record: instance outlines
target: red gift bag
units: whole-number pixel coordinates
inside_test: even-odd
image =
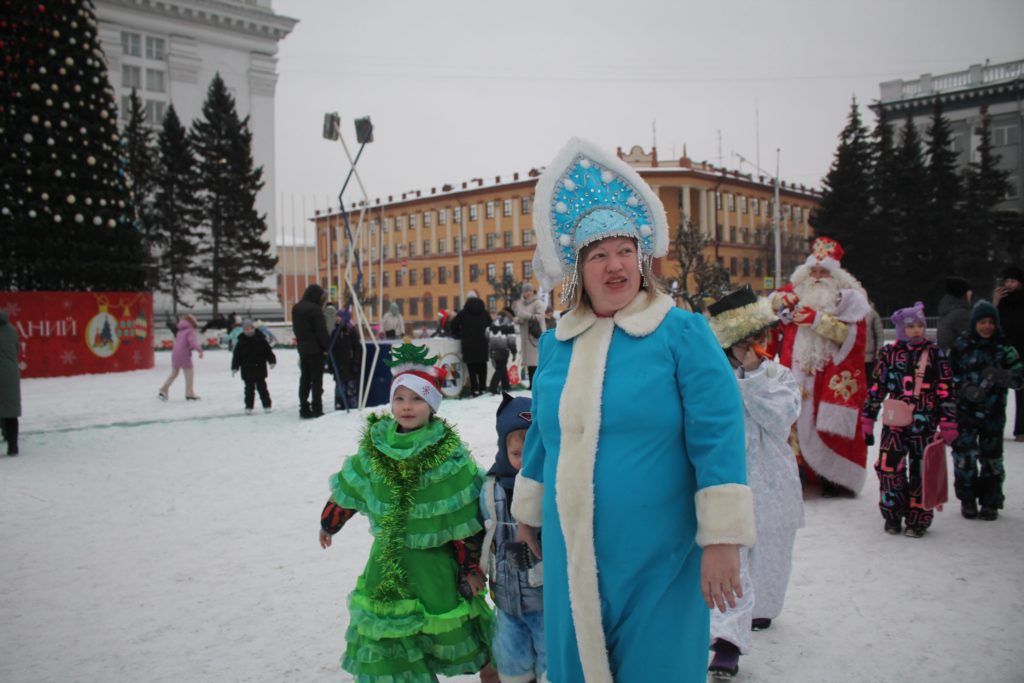
[[[512,364],[508,366],[507,371],[510,386],[514,386],[520,383],[519,371],[516,364]]]
[[[925,449],[922,459],[921,469],[922,485],[922,506],[926,509],[936,509],[941,511],[943,504],[948,501],[948,479],[945,444],[937,433]]]

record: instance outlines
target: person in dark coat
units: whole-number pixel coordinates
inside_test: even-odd
[[[268,340],[257,330],[253,321],[247,318],[242,324],[242,332],[235,343],[232,359],[232,375],[240,369],[244,386],[245,411],[248,415],[253,411],[255,394],[258,391],[264,411],[269,413],[272,403],[266,383],[268,367],[273,368],[276,363],[276,358]]]
[[[1002,329],[1006,338],[1015,349],[1020,357],[1024,357],[1024,286],[1024,271],[1016,266],[1009,266],[1002,272],[1002,285],[995,290],[994,302],[1000,315]],[[1024,389],[1016,389],[1015,394],[1015,412],[1014,435],[1016,441],[1024,441]]]
[[[14,456],[19,454],[18,439],[19,424],[18,419],[21,414],[20,387],[20,369],[18,363],[18,332],[9,321],[9,313],[0,310],[0,425],[3,437],[7,444],[7,455]]]
[[[306,289],[301,300],[292,307],[292,321],[300,363],[300,379],[299,383],[300,417],[305,419],[323,416],[322,390],[325,356],[330,342],[322,311],[327,299],[326,293],[318,284],[311,284]]]
[[[218,313],[203,326],[200,331],[204,333],[211,329],[221,329],[228,330],[228,321],[222,313]]]
[[[493,321],[483,301],[476,296],[467,299],[463,308],[451,322],[451,332],[454,337],[460,339],[463,361],[468,367],[471,397],[480,396],[485,390],[487,378],[488,344],[486,332]]]
[[[516,354],[516,336],[513,322],[514,314],[507,308],[499,314],[497,319],[488,329],[487,334],[490,358],[494,368],[494,373],[491,378],[488,388],[489,393],[497,395],[499,383],[503,391],[508,392],[510,388],[507,366],[510,359],[514,359]]]
[[[954,276],[948,276],[945,281],[946,292],[940,300],[938,307],[939,319],[937,325],[937,344],[947,356],[953,344],[960,335],[970,327],[971,300],[973,292],[970,282],[962,277]]]
[[[350,395],[357,393],[351,390],[356,388],[352,382],[359,376],[360,365],[362,357],[362,347],[357,333],[351,325],[351,313],[347,310],[341,310],[336,317],[337,321],[328,346],[328,357],[335,381],[335,409],[348,411],[351,406]]]

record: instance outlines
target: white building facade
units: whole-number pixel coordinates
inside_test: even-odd
[[[129,94],[134,87],[146,107],[147,119],[157,127],[171,103],[185,127],[200,116],[211,80],[218,72],[234,98],[240,118],[249,117],[254,163],[263,169],[264,186],[256,199],[257,212],[266,216],[267,230],[264,236],[274,250],[276,241],[274,102],[278,43],[289,34],[298,21],[274,13],[270,0],[95,0],[100,39],[108,62],[109,74],[123,118]],[[224,303],[222,308],[264,316],[280,314],[280,304],[274,295]],[[153,309],[159,315],[170,308],[170,298],[156,293]],[[277,288],[273,276],[265,283],[272,291]],[[197,305],[195,312],[204,314],[204,305]]]

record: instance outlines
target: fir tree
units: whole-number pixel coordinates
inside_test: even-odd
[[[695,276],[705,259],[704,252],[711,243],[710,237],[706,236],[701,228],[690,219],[686,219],[685,223],[678,230],[672,241],[670,252],[679,267],[679,279],[680,295],[688,296],[690,292],[689,284],[691,276]]]
[[[158,280],[158,251],[159,241],[151,223],[152,194],[154,189],[155,163],[155,155],[152,129],[147,125],[144,106],[134,87],[130,93],[126,124],[122,132],[122,141],[126,163],[125,169],[131,193],[134,210],[134,223],[142,238],[146,258],[145,265],[149,287],[156,287]]]
[[[0,95],[0,146],[5,151],[0,166],[3,188],[0,227],[0,288],[25,290],[138,290],[144,286],[141,241],[129,218],[132,210],[125,182],[114,100],[97,34],[97,25],[91,0],[67,0],[63,2],[6,2],[0,34],[4,57]]]
[[[876,258],[873,263],[856,274],[872,297],[879,311],[893,310],[899,306],[899,290],[898,275],[904,267],[904,255],[898,246],[900,242],[893,228],[896,221],[897,201],[894,191],[895,155],[893,130],[884,111],[880,110],[877,123],[872,135],[872,162],[871,205],[868,235],[875,245],[876,253],[885,253],[885,258]]]
[[[931,124],[928,130],[927,154],[928,162],[926,178],[928,201],[925,217],[928,225],[929,238],[913,251],[929,264],[936,264],[942,261],[950,262],[952,273],[966,272],[961,257],[965,234],[963,229],[961,181],[957,171],[957,154],[952,148],[952,136],[948,122],[944,116],[940,98],[936,97]],[[936,282],[928,293],[929,300],[937,300],[943,292],[940,282]]]
[[[965,242],[965,272],[992,277],[992,263],[1002,259],[1004,254],[1009,254],[1012,260],[1020,255],[1020,219],[1012,213],[999,210],[998,206],[1005,198],[1008,188],[1008,173],[998,167],[1000,156],[993,153],[991,137],[990,118],[986,112],[982,116],[981,124],[977,132],[980,136],[976,160],[970,163],[964,174],[965,198],[965,227],[967,235]]]
[[[197,253],[199,216],[195,171],[196,163],[187,131],[181,124],[173,105],[168,108],[157,142],[159,157],[154,176],[153,204],[149,217],[154,243],[159,252],[157,288],[171,295],[174,315],[177,316],[179,304],[185,303],[183,297],[190,289],[188,276],[193,270]]]
[[[892,247],[903,256],[903,261],[894,278],[896,286],[887,295],[900,297],[899,305],[909,305],[918,300],[926,300],[925,293],[933,289],[936,282],[941,281],[945,274],[936,270],[935,264],[927,261],[920,255],[926,253],[931,236],[925,214],[929,199],[926,168],[922,154],[921,140],[912,118],[908,115],[900,133],[900,142],[894,153],[891,178],[893,203],[892,222],[889,227],[893,234]],[[880,256],[876,251],[874,258]]]
[[[220,301],[271,291],[262,283],[277,261],[270,253],[270,243],[262,238],[266,230],[265,217],[258,214],[255,208],[256,195],[262,187],[262,168],[254,166],[251,151],[251,133],[248,127],[248,117],[239,121],[233,98],[218,73],[211,83],[203,109],[203,117],[193,123],[191,136],[198,161],[198,174],[203,190],[201,195],[202,211],[206,219],[207,237],[200,243],[199,264],[195,272],[201,279],[196,291],[200,299],[211,304],[214,316],[218,313]]]
[[[845,252],[844,267],[856,274],[871,268],[877,253],[877,246],[870,241],[868,231],[871,190],[870,178],[872,153],[867,131],[861,121],[858,105],[854,97],[851,105],[847,123],[839,137],[840,141],[831,167],[823,182],[823,190],[821,202],[809,220],[817,235],[830,237],[843,245]]]
[[[500,279],[492,278],[487,280],[498,299],[503,300],[503,307],[511,307],[514,301],[518,300],[521,296],[521,283],[517,281],[511,273],[505,272]]]

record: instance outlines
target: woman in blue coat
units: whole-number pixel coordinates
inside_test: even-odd
[[[542,527],[545,624],[549,679],[552,683],[704,682],[708,655],[709,605],[723,609],[741,595],[738,548],[754,543],[752,500],[746,484],[742,405],[734,377],[704,318],[676,308],[671,298],[658,290],[651,273],[651,260],[666,253],[668,240],[664,209],[650,188],[625,163],[582,141],[573,138],[549,167],[537,184],[534,224],[538,234],[539,263],[548,277],[567,277],[562,294],[573,306],[554,331],[543,335],[532,406],[533,416],[512,508],[523,536],[536,547],[531,527]]]

